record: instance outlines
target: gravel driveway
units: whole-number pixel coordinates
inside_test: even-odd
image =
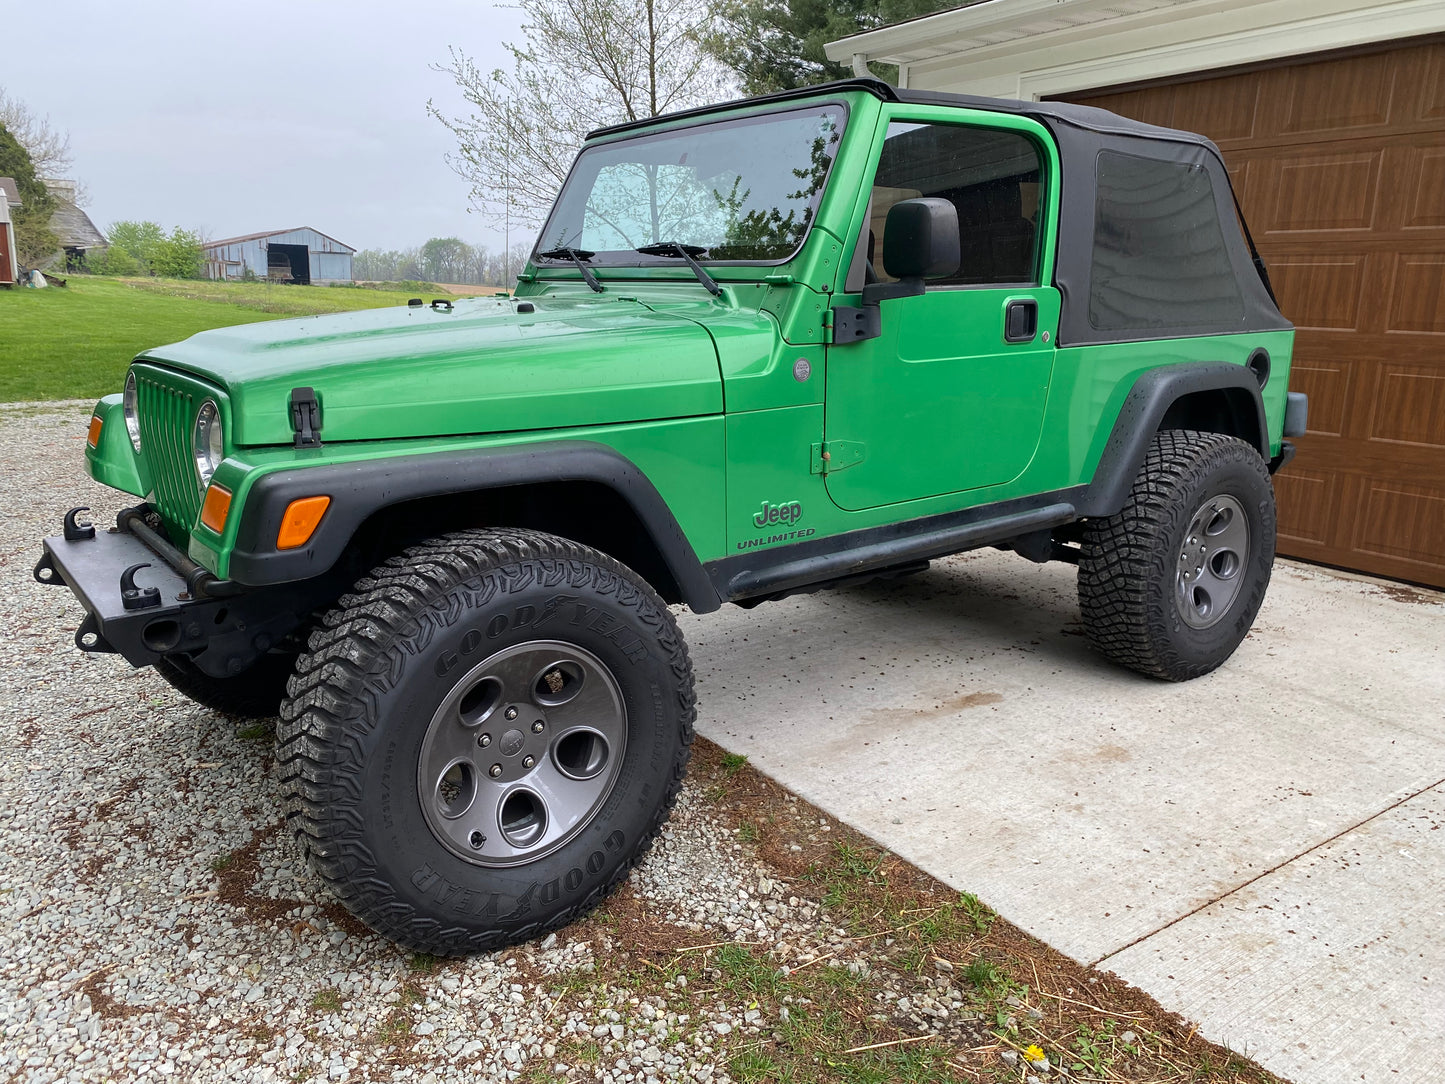
[[[0,475],[6,512],[0,524],[0,631],[8,656],[0,712],[0,1078],[25,1081],[129,1079],[154,1073],[198,1080],[511,1079],[523,1069],[573,1077],[578,1068],[558,1061],[558,1045],[579,1034],[596,1041],[605,1060],[587,1078],[721,1079],[710,1043],[745,1020],[717,1010],[691,1021],[633,991],[558,1013],[548,979],[587,971],[595,947],[569,931],[515,951],[441,964],[408,955],[354,923],[298,861],[280,825],[269,728],[240,725],[185,701],[151,670],[134,671],[118,658],[81,654],[69,639],[83,613],[68,591],[38,585],[30,576],[42,535],[55,533],[68,505],[90,503],[96,523],[112,522],[124,496],[90,482],[82,464],[87,403],[0,407]],[[818,911],[769,879],[689,783],[651,859],[632,876],[632,891],[681,927],[765,944],[785,935],[807,942]]]

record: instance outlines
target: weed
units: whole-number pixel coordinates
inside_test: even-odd
[[[739,839],[743,842],[748,843],[756,843],[759,837],[759,830],[756,824],[750,821],[744,821],[739,825],[738,832]]]
[[[726,984],[736,992],[746,991],[759,996],[777,994],[783,977],[777,967],[769,960],[753,955],[746,946],[729,944],[721,947],[715,957],[716,965],[724,974]]]
[[[984,994],[992,994],[1007,982],[1007,977],[992,961],[979,957],[968,964],[963,970],[963,978]]]
[[[958,902],[958,906],[972,923],[976,932],[986,934],[991,928],[998,915],[980,901],[977,896],[971,893],[961,893]]]
[[[426,953],[413,953],[408,962],[408,971],[417,974],[431,974],[435,972],[440,964],[439,958]]]
[[[866,976],[847,967],[835,967],[825,966],[813,972],[811,982],[815,990],[841,992],[846,992],[855,990],[866,982]]]
[[[1088,1070],[1102,1077],[1113,1060],[1108,1049],[1112,1044],[1114,1026],[1112,1021],[1106,1020],[1097,1030],[1086,1022],[1080,1024],[1072,1045],[1076,1059],[1070,1067],[1074,1072]]]
[[[576,1063],[594,1066],[600,1062],[602,1053],[599,1045],[591,1039],[568,1037],[557,1044],[557,1059],[565,1063]]]
[[[213,871],[218,873],[223,872],[232,866],[235,860],[235,852],[219,856],[213,859],[212,866]]]
[[[400,1010],[393,1010],[379,1026],[375,1034],[376,1041],[386,1046],[395,1046],[403,1044],[410,1038],[412,1029],[412,1021],[408,1014]]]
[[[724,772],[730,777],[734,775],[746,765],[749,759],[746,755],[731,753],[723,753],[720,763]]]
[[[274,725],[270,723],[261,723],[241,728],[235,735],[242,740],[258,740],[271,738],[274,734]]]
[[[332,986],[319,990],[310,1001],[311,1008],[318,1011],[330,1013],[339,1011],[342,1007],[342,999],[338,990]]]
[[[771,1077],[775,1078],[779,1075],[777,1066],[773,1060],[759,1050],[746,1050],[731,1058],[728,1064],[729,1073],[744,1084],[757,1084]]]

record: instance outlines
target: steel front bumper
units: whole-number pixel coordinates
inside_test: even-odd
[[[136,509],[122,513],[117,526],[104,531],[76,522],[76,510],[67,515],[64,534],[46,538],[33,576],[39,583],[69,587],[87,612],[75,635],[76,645],[84,651],[118,653],[136,667],[152,664],[165,655],[186,655],[204,672],[218,678],[240,673],[294,629],[300,620],[290,599],[276,589],[249,591],[200,571],[146,525]]]

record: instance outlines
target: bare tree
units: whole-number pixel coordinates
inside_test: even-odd
[[[726,97],[731,77],[701,46],[709,30],[711,5],[693,0],[519,0],[526,19],[524,44],[505,44],[514,60],[512,72],[482,70],[460,48],[450,48],[450,63],[433,66],[454,79],[471,111],[451,117],[430,100],[427,111],[456,135],[459,146],[447,163],[470,184],[474,208],[509,232],[512,224],[537,227],[556,193],[586,133],[597,126],[642,119]]]
[[[37,176],[43,179],[54,179],[63,176],[70,168],[73,162],[68,134],[57,131],[51,127],[48,116],[40,116],[25,102],[7,93],[4,87],[0,85],[0,125],[6,128],[29,154]],[[82,193],[78,193],[79,198],[84,198]]]

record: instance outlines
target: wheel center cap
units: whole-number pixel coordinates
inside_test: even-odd
[[[522,750],[525,744],[525,738],[521,730],[513,729],[503,734],[500,740],[500,751],[505,756],[514,756]]]

